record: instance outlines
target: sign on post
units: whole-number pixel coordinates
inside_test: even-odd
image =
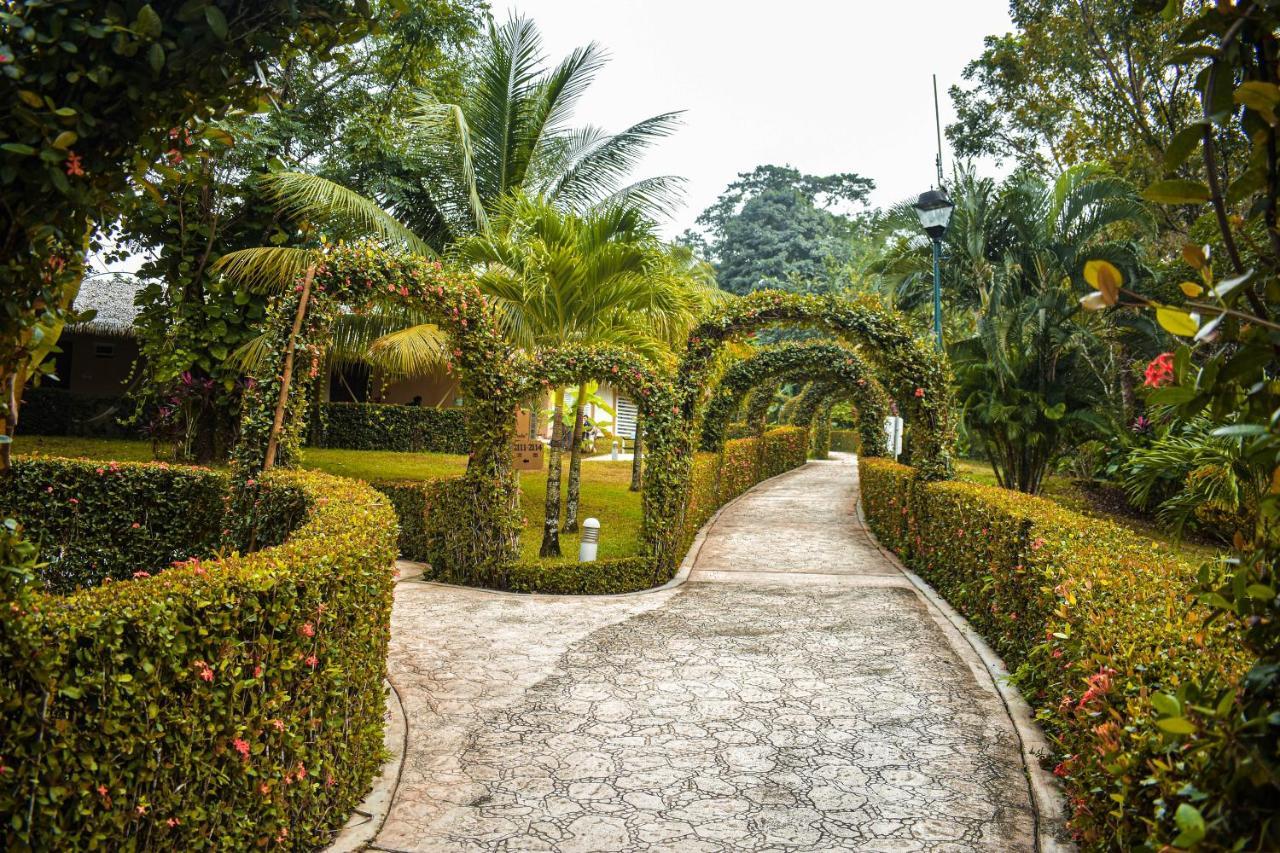
[[[518,471],[537,471],[542,469],[544,465],[543,458],[544,446],[537,436],[537,422],[530,409],[519,408],[516,414],[516,430],[512,448],[514,469]]]

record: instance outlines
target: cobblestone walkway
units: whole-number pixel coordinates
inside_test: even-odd
[[[394,851],[884,851],[1033,850],[1034,824],[1017,738],[995,690],[974,654],[955,639],[898,569],[879,553],[855,519],[856,467],[844,460],[809,465],[762,485],[721,514],[700,552],[688,584],[667,592],[597,600],[507,596],[405,581],[397,589],[389,670],[408,717],[407,755],[391,810],[373,848]]]

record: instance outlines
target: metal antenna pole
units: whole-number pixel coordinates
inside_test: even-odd
[[[939,104],[937,90],[937,81],[936,74],[932,75],[933,83],[933,91],[935,106],[935,120],[937,136],[937,155],[936,162],[938,185],[940,189],[944,186],[944,177],[940,117]]]

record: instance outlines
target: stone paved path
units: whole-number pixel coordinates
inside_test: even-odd
[[[396,851],[884,851],[1033,850],[1034,824],[1018,742],[1002,704],[979,662],[892,563],[882,556],[855,519],[856,467],[842,460],[811,464],[760,486],[722,513],[699,553],[689,583],[674,590],[627,597],[584,599],[509,596],[405,581],[397,587],[389,670],[408,716],[407,754],[392,808],[373,849]]]

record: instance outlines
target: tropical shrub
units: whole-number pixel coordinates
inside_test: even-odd
[[[361,483],[312,472],[271,472],[254,500],[262,526],[278,530],[296,523],[294,495],[304,496],[305,514],[283,543],[256,553],[187,560],[154,575],[57,596],[19,586],[0,628],[0,810],[7,817],[1,831],[6,849],[247,849],[268,846],[304,851],[324,844],[358,804],[382,762],[385,662],[393,584],[395,518],[382,496]],[[0,540],[0,561],[16,561]]]
[[[430,407],[363,403],[326,403],[319,406],[319,427],[316,446],[329,448],[410,452],[436,452],[462,454],[470,452],[464,413],[460,408],[442,409]]]
[[[1233,773],[1246,770],[1212,763],[1203,747],[1214,739],[1212,714],[1194,723],[1190,700],[1206,684],[1236,682],[1248,663],[1237,633],[1222,624],[1206,624],[1207,609],[1195,604],[1196,569],[1159,544],[1110,523],[1072,513],[1051,502],[1008,490],[964,482],[924,483],[911,468],[878,458],[860,460],[863,505],[873,532],[960,611],[1009,663],[1018,685],[1059,750],[1055,772],[1066,785],[1072,809],[1070,828],[1089,848],[1158,849],[1167,844],[1187,847],[1204,837],[1205,825],[1194,807],[1221,794]],[[1218,846],[1229,847],[1234,838],[1222,838]]]
[[[155,572],[175,561],[208,556],[222,543],[229,478],[207,469],[150,464],[16,457],[0,494],[0,515],[26,519],[26,537],[40,546],[43,564],[39,575],[47,590],[61,592],[96,585],[106,580],[128,580],[137,571]]]

